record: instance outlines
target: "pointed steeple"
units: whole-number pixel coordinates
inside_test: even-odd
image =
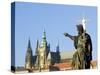
[[[28,43],[27,54],[32,56],[32,51],[30,39],[29,37]]]
[[[36,56],[38,54],[39,42],[37,39],[36,50],[35,54],[36,52]]]
[[[42,41],[41,46],[45,46],[45,48],[47,43],[46,40],[46,33],[44,28],[43,36],[42,37]]]
[[[28,43],[28,48],[31,48],[30,39],[30,37]]]
[[[58,44],[56,48],[56,52],[59,52],[59,41],[58,39]]]
[[[32,59],[33,55],[32,56],[32,52],[30,40],[29,38],[28,42],[28,46],[25,59],[25,68],[27,69],[31,69],[32,67],[32,61],[33,63]]]
[[[59,41],[58,39],[58,44],[56,48],[56,55],[57,53],[56,58],[56,63],[60,63],[61,55],[60,57],[59,45]]]
[[[46,35],[45,28],[43,32],[43,37],[41,38],[46,39]]]
[[[48,45],[48,48],[50,48],[50,42]]]

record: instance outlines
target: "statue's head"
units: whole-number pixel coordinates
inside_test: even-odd
[[[84,32],[83,25],[82,24],[78,24],[77,26],[76,24],[78,33],[80,35]]]

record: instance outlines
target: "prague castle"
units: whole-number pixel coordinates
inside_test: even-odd
[[[27,50],[26,52],[25,63],[25,69],[30,70],[28,71],[33,70],[37,70],[41,71],[43,69],[49,69],[50,67],[50,65],[61,64],[61,63],[65,63],[72,60],[73,55],[75,51],[73,50],[74,51],[64,52],[65,51],[60,52],[59,47],[59,42],[56,48],[56,51],[54,52],[53,53],[50,49],[50,43],[47,42],[46,37],[46,33],[44,30],[41,43],[37,40],[37,43],[35,51],[35,55],[32,54],[31,42],[29,38]]]

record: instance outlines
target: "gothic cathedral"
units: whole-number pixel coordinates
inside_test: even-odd
[[[40,44],[39,43],[38,39],[37,42],[36,51],[34,56],[32,55],[32,51],[30,41],[29,39],[27,51],[26,53],[25,64],[25,68],[29,70],[30,69],[39,69],[37,70],[41,69],[39,70],[44,69],[48,67],[47,58],[48,55],[50,50],[50,44],[47,43],[46,38],[46,33],[44,30],[42,40]]]

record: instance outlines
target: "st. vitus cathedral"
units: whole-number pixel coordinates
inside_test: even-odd
[[[35,69],[38,70],[45,69],[49,67],[49,65],[53,64],[58,63],[60,62],[60,58],[59,45],[57,45],[56,52],[51,52],[50,49],[50,44],[47,42],[46,37],[46,33],[44,30],[43,34],[42,41],[40,44],[38,40],[37,39],[37,43],[36,48],[35,55],[32,54],[32,51],[30,39],[29,38],[28,45],[28,46],[25,59],[25,68],[29,70]]]

